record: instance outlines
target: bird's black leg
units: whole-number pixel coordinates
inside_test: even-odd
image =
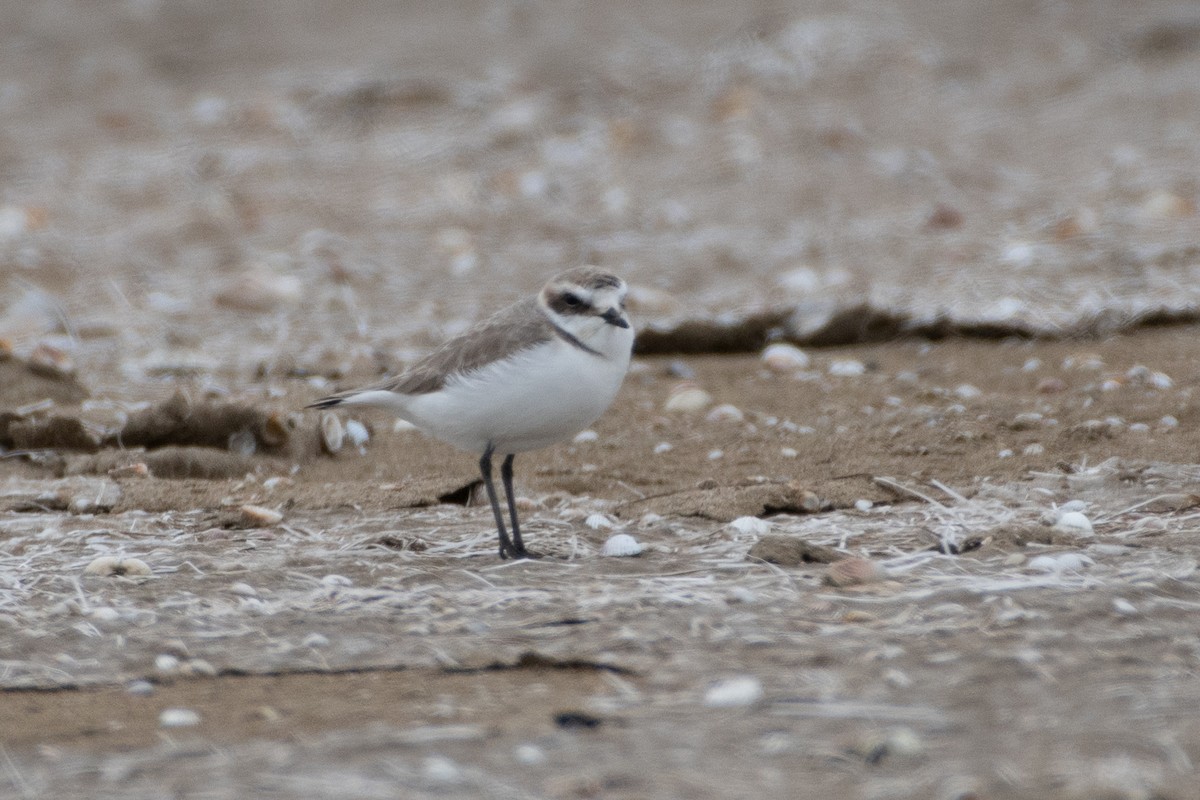
[[[503,517],[497,497],[493,481],[493,474],[491,458],[493,453],[493,447],[489,444],[479,463],[486,490],[494,515],[499,537],[499,554],[501,559],[507,558],[510,554],[515,558],[521,556],[522,552],[515,548],[506,531]]]
[[[506,495],[512,528],[512,540],[516,557],[528,557],[529,553],[525,548],[521,537],[513,487],[513,467],[514,455],[509,453],[502,463],[500,470],[502,481]]]

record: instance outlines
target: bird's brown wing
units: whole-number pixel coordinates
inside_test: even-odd
[[[448,340],[398,376],[385,380],[367,389],[392,391],[403,394],[424,394],[441,390],[448,375],[473,371],[510,353],[529,348],[550,340],[554,335],[553,328],[533,298],[527,298],[478,323],[463,333]]]

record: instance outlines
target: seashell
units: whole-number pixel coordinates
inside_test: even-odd
[[[740,422],[744,421],[745,417],[742,411],[735,406],[728,404],[722,404],[712,409],[706,416],[706,420],[710,422]]]
[[[575,435],[573,439],[573,442],[578,444],[596,442],[599,438],[599,434],[592,430],[584,430]]]
[[[113,622],[120,618],[120,614],[115,608],[103,606],[94,608],[86,615],[92,619],[101,622]]]
[[[237,595],[247,597],[256,597],[259,593],[255,588],[246,583],[238,581],[240,582],[235,582],[228,587],[230,591]]]
[[[189,727],[198,725],[201,721],[200,715],[196,710],[181,708],[169,708],[163,710],[159,716],[159,726],[164,728]]]
[[[1125,616],[1136,615],[1138,611],[1135,605],[1126,599],[1118,597],[1113,599],[1112,603],[1114,611],[1119,614]]]
[[[331,455],[338,453],[342,448],[345,440],[345,430],[338,416],[330,412],[322,412],[319,421],[319,431],[322,450]]]
[[[361,453],[365,452],[365,448],[370,438],[370,434],[367,428],[362,422],[355,420],[348,420],[345,425],[345,436],[347,442]]]
[[[1038,456],[1044,454],[1046,448],[1040,443],[1035,442],[1028,445],[1022,450],[1022,454],[1026,456]]]
[[[643,551],[643,546],[630,534],[620,533],[612,536],[605,542],[600,551],[600,556],[611,557],[631,557],[640,555]]]
[[[842,377],[856,377],[865,374],[866,370],[866,366],[860,361],[852,359],[833,360],[828,366],[828,373],[833,376]]]
[[[1104,367],[1104,362],[1100,355],[1093,353],[1088,353],[1076,353],[1065,358],[1062,363],[1063,369],[1072,370],[1099,371]]]
[[[873,508],[873,501],[863,498],[855,501],[854,504],[855,509],[861,512],[866,512]]]
[[[116,576],[144,576],[151,575],[152,571],[145,561],[135,558],[122,558],[110,556],[102,556],[95,559],[87,565],[83,571],[83,575],[107,577]]]
[[[780,451],[780,455],[785,458],[796,458],[799,454],[797,450],[793,448],[787,447],[783,447]]]
[[[407,420],[401,419],[397,419],[393,424],[392,429],[393,433],[402,433],[417,430],[417,426]]]
[[[239,510],[241,521],[249,527],[267,527],[274,526],[283,520],[283,514],[277,511],[259,506],[250,504],[242,506]]]
[[[749,706],[759,701],[764,695],[762,683],[758,678],[750,675],[741,675],[721,679],[710,685],[705,693],[703,701],[706,706],[716,708],[733,708]]]
[[[1035,571],[1046,573],[1055,574],[1067,571],[1080,571],[1094,562],[1091,558],[1077,553],[1061,553],[1056,555],[1042,555],[1031,559],[1028,563],[1028,568]]]
[[[328,574],[321,578],[322,585],[333,587],[348,587],[353,585],[353,581],[349,578],[345,576],[337,574]]]
[[[132,681],[126,685],[126,692],[134,696],[144,697],[154,694],[155,690],[154,684],[147,680],[139,679]]]
[[[864,584],[881,580],[884,576],[883,570],[874,562],[868,559],[856,557],[852,557],[839,560],[830,565],[824,577],[823,582],[828,585],[836,587],[844,587]]]
[[[1040,413],[1036,412],[1024,412],[1016,415],[1009,424],[1008,427],[1013,430],[1020,431],[1034,429],[1042,426],[1045,417]]]
[[[1062,513],[1053,525],[1055,529],[1077,536],[1090,536],[1094,533],[1092,524],[1086,515],[1079,511],[1072,510]]]
[[[664,406],[664,410],[670,412],[695,412],[703,410],[713,403],[713,399],[711,395],[694,383],[685,380],[673,387]]]
[[[656,445],[653,452],[656,454],[663,454],[669,452],[673,449],[673,445],[667,442],[661,442]]]
[[[614,527],[614,523],[611,518],[604,514],[596,513],[588,516],[585,521],[586,525],[593,530],[606,529]]]
[[[807,368],[810,364],[811,360],[805,352],[794,345],[787,343],[777,343],[769,345],[763,352],[760,360],[773,372],[788,373]]]

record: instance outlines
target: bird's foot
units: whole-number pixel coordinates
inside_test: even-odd
[[[511,558],[515,560],[528,559],[538,559],[543,557],[543,554],[535,551],[529,550],[523,547],[519,548],[511,545],[507,547],[502,545],[499,552],[500,558],[505,559]]]

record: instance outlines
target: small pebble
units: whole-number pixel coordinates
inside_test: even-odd
[[[514,759],[520,764],[526,766],[536,766],[546,762],[547,757],[543,749],[534,744],[524,743],[517,746],[514,751]]]
[[[955,394],[961,399],[971,399],[976,398],[982,395],[982,391],[973,385],[964,383],[955,388]]]
[[[322,585],[330,587],[348,587],[353,585],[351,578],[336,574],[328,574],[321,578]]]
[[[667,442],[661,442],[656,445],[653,452],[656,454],[663,454],[669,452],[673,449],[673,445]]]
[[[732,708],[749,706],[759,701],[764,695],[763,686],[758,678],[748,675],[743,675],[721,679],[709,686],[704,695],[704,705],[716,708]]]
[[[865,584],[881,580],[884,576],[883,570],[874,562],[868,559],[856,557],[850,557],[832,563],[827,570],[823,579],[824,584],[836,587],[845,587]]]
[[[781,448],[780,455],[785,458],[796,458],[799,454],[797,450],[789,447],[785,447]]]
[[[1170,414],[1161,418],[1159,422],[1160,426],[1164,428],[1171,429],[1178,427],[1179,423],[1178,419]]]
[[[584,430],[575,435],[573,439],[574,443],[578,444],[596,442],[599,438],[599,434],[593,430]]]
[[[711,461],[721,459],[724,455],[723,450],[718,449],[714,449],[707,454],[707,459]]]
[[[151,696],[155,691],[155,686],[149,681],[139,679],[131,681],[126,687],[126,692],[134,696]]]
[[[610,537],[601,548],[600,555],[607,557],[631,557],[640,555],[643,551],[642,545],[629,534],[619,533]]]
[[[1039,443],[1031,443],[1024,448],[1022,452],[1024,456],[1036,456],[1041,455],[1046,451],[1043,445]]]
[[[92,608],[87,615],[91,619],[101,622],[112,622],[120,619],[120,614],[115,608],[103,606]]]
[[[828,367],[828,373],[833,376],[842,377],[855,377],[863,375],[866,371],[866,367],[861,361],[850,359],[832,361]]]
[[[869,511],[874,505],[872,501],[868,499],[863,498],[855,501],[854,506],[858,511],[863,512]]]
[[[272,527],[283,520],[283,514],[277,511],[260,506],[247,504],[241,507],[239,511],[242,522],[249,527]]]
[[[198,725],[201,720],[200,714],[194,710],[182,708],[169,708],[163,710],[159,716],[159,725],[164,728],[187,727]]]
[[[810,358],[804,351],[794,345],[786,343],[777,343],[768,346],[763,352],[761,358],[764,364],[774,372],[794,372],[808,367],[810,363]]]
[[[452,759],[438,755],[432,755],[425,758],[422,764],[422,773],[425,778],[436,783],[457,783],[463,780],[463,771]]]

